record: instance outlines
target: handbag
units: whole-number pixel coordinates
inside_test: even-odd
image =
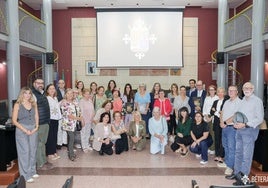
[[[81,131],[82,127],[82,122],[78,120],[76,122],[76,131]],[[75,106],[76,116],[78,116],[77,110]]]
[[[81,121],[77,121],[76,124],[76,131],[81,131],[82,127],[82,122]]]

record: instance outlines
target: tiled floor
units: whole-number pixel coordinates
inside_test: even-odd
[[[167,147],[165,155],[151,155],[149,152],[149,140],[146,149],[141,152],[131,150],[120,155],[105,156],[99,156],[98,152],[94,151],[90,151],[89,153],[83,153],[81,149],[77,149],[78,160],[74,162],[70,161],[67,156],[67,151],[65,147],[58,151],[61,157],[62,158],[52,162],[56,168],[46,171],[39,171],[40,177],[33,183],[28,183],[26,188],[61,188],[67,178],[73,175],[74,177],[74,181],[73,188],[87,188],[91,187],[98,188],[113,188],[126,187],[130,188],[134,187],[151,188],[149,187],[158,188],[164,187],[173,188],[191,188],[191,180],[194,179],[198,182],[200,188],[207,188],[211,185],[231,185],[232,181],[226,180],[224,177],[224,169],[217,168],[212,156],[209,157],[209,163],[205,165],[201,165],[195,155],[190,153],[184,158],[180,157],[179,154],[173,152]]]

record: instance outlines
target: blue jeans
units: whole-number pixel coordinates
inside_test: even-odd
[[[225,162],[227,166],[228,167],[232,169],[234,168],[235,155],[236,145],[236,138],[235,140],[236,134],[236,129],[233,128],[233,126],[227,126],[227,127],[222,129],[222,143],[225,153],[225,158],[224,156]]]
[[[198,144],[200,145],[196,145],[194,148],[190,147],[190,151],[197,154],[201,154],[201,156],[202,160],[207,161],[208,161],[208,148],[212,145],[213,141],[211,137],[209,136],[207,139],[203,140]]]
[[[258,136],[259,130],[258,128],[254,129],[255,128],[243,128],[245,129],[241,129],[237,130],[236,137],[236,147],[235,158],[235,162],[234,166],[235,174],[241,171],[243,173],[246,175],[249,175],[251,167],[254,150],[254,148],[255,142]]]

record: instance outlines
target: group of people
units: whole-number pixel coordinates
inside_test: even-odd
[[[85,88],[83,81],[78,81],[74,89],[65,89],[64,80],[59,80],[57,86],[50,84],[45,87],[43,79],[36,79],[33,84],[33,88],[23,87],[14,106],[12,119],[17,128],[16,139],[20,174],[24,176],[27,182],[34,182],[34,178],[39,178],[36,169],[46,170],[54,167],[48,160],[56,160],[60,158],[56,151],[63,146],[67,146],[69,159],[74,162],[76,158],[74,150],[77,123],[83,124],[79,133],[81,142],[79,144],[85,153],[93,149],[101,155],[119,154],[130,149],[140,151],[144,149],[146,144],[146,139],[150,139],[150,154],[160,153],[164,155],[167,142],[172,141],[170,148],[184,158],[191,150],[200,160],[200,164],[205,165],[208,161],[208,154],[215,154],[214,160],[218,162],[218,166],[226,168],[225,173],[227,179],[235,179],[242,174],[249,175],[253,154],[254,144],[258,134],[258,126],[262,123],[264,111],[261,100],[253,94],[254,86],[248,82],[243,85],[244,98],[241,100],[238,96],[237,86],[230,86],[226,97],[224,88],[217,88],[213,85],[208,86],[208,91],[204,90],[203,82],[190,79],[188,87],[182,86],[178,87],[176,83],[172,84],[168,93],[162,89],[160,83],[155,83],[150,93],[144,83],[139,84],[137,91],[133,90],[132,85],[128,83],[125,86],[122,95],[114,80],[110,80],[106,90],[104,86],[97,86],[97,82],[92,82],[89,89]],[[240,122],[237,114],[245,116],[246,122]],[[92,144],[89,138],[93,137]],[[238,180],[235,184],[241,184]]]

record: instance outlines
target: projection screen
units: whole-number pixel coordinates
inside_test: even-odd
[[[155,10],[147,9],[146,10],[134,9],[129,10],[123,9],[118,10],[110,9],[97,9],[97,66],[101,68],[104,67],[108,68],[109,67],[117,68],[121,67],[128,68],[139,68],[143,67],[154,68],[178,68],[183,66],[183,55],[182,46],[183,42],[182,40],[183,14],[182,9],[159,9]]]

